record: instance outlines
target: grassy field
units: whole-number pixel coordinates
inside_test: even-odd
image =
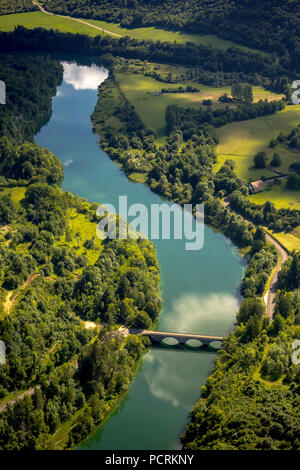
[[[293,191],[286,188],[286,183],[283,179],[280,185],[273,184],[268,186],[263,192],[252,195],[249,197],[251,201],[257,204],[264,204],[265,200],[270,200],[274,204],[277,209],[281,208],[292,209],[300,210],[300,191]]]
[[[24,200],[26,188],[24,187],[15,187],[13,188],[4,188],[2,194],[10,194],[11,196],[11,198],[15,204],[18,204],[23,198]]]
[[[218,37],[214,35],[185,34],[178,32],[162,30],[153,27],[149,27],[133,29],[121,28],[119,24],[111,23],[89,19],[84,21],[121,36],[129,36],[133,38],[142,40],[147,39],[180,43],[193,42],[197,44],[210,45],[216,48],[227,49],[230,47],[235,47],[247,52],[256,52],[262,54],[267,54]],[[47,29],[57,29],[63,32],[79,33],[94,36],[104,33],[96,29],[67,18],[63,18],[47,14],[39,11],[26,13],[6,15],[0,17],[0,30],[5,31],[12,31],[16,25],[22,25],[28,28],[32,28],[43,27]]]
[[[74,21],[71,19],[57,17],[40,12],[34,12],[30,13],[24,13],[0,16],[0,31],[12,31],[18,24],[30,29],[41,27],[47,29],[57,29],[62,32],[78,33],[93,36],[101,35],[100,31],[78,22]]]
[[[91,264],[94,264],[100,255],[103,248],[102,242],[96,235],[96,224],[92,222],[83,214],[79,213],[74,209],[68,209],[67,214],[67,220],[68,226],[67,231],[56,245],[59,246],[65,246],[76,249],[78,256],[85,255]],[[11,188],[5,188],[1,194],[10,194],[12,199],[15,204],[19,204],[24,199],[26,188],[24,187],[15,187]],[[94,247],[91,249],[87,249],[83,246],[85,242],[94,238]],[[20,245],[20,250],[26,250],[30,243],[24,243]],[[77,271],[78,275],[83,270],[81,269]]]
[[[231,47],[235,47],[246,52],[254,52],[262,54],[266,54],[266,53],[232,42],[232,41],[223,39],[215,35],[195,34],[190,34],[172,31],[161,30],[154,27],[146,27],[133,29],[123,28],[118,24],[101,21],[91,20],[87,20],[91,23],[113,32],[122,36],[129,36],[136,39],[142,40],[151,39],[157,41],[164,41],[181,43],[192,42],[196,44],[201,44],[225,50]]]
[[[168,105],[175,104],[182,106],[189,106],[197,108],[202,104],[203,99],[212,99],[213,104],[217,105],[219,97],[225,93],[230,94],[230,87],[214,88],[191,82],[179,83],[173,84],[160,82],[151,77],[146,77],[142,74],[118,73],[117,79],[128,100],[134,105],[137,112],[146,125],[154,129],[157,133],[159,141],[166,135],[165,126],[165,111]],[[170,93],[156,96],[155,93],[160,92],[162,88],[176,89],[180,86],[186,87],[188,83],[200,89],[200,93]],[[280,96],[269,92],[259,87],[255,87],[253,91],[255,100],[264,99],[278,99]]]
[[[260,205],[265,203],[268,200],[272,202],[277,209],[283,208],[300,210],[300,191],[292,191],[286,188],[286,181],[282,180],[280,185],[274,184],[268,185],[265,191],[250,196],[250,200],[255,203]],[[266,229],[268,231],[290,252],[295,249],[300,251],[300,227],[296,227],[291,233],[275,233]]]
[[[236,164],[236,172],[250,182],[259,179],[263,176],[267,177],[274,176],[273,168],[269,165],[266,169],[254,169],[253,158],[258,151],[266,151],[269,164],[275,151],[279,152],[283,163],[278,169],[283,172],[287,172],[291,163],[300,160],[300,152],[291,150],[282,145],[278,146],[273,150],[268,147],[270,140],[277,137],[280,132],[289,133],[300,121],[300,105],[296,106],[289,106],[277,114],[246,121],[232,123],[217,129],[220,144],[217,146],[218,162],[215,168],[216,172],[227,158],[233,159]],[[137,73],[120,73],[116,75],[120,86],[127,98],[134,106],[136,111],[147,126],[156,130],[158,137],[158,143],[163,142],[166,136],[165,127],[165,111],[167,106],[171,104],[177,104],[181,106],[187,106],[198,107],[204,99],[211,99],[216,102],[219,96],[226,92],[230,95],[230,88],[215,88],[199,85],[200,93],[183,93],[156,95],[162,88],[176,88],[187,85],[187,83],[167,84]],[[252,201],[262,205],[266,200],[270,200],[278,208],[287,208],[300,210],[300,192],[294,191],[287,191],[285,187],[286,183],[282,181],[280,185],[270,185],[264,192],[251,196]],[[280,98],[279,94],[275,95],[256,86],[253,90],[255,100]]]
[[[235,161],[237,174],[243,177],[250,181],[257,180],[263,175],[267,177],[273,175],[272,167],[268,166],[268,169],[255,169],[253,166],[253,158],[256,153],[260,151],[266,151],[270,162],[274,152],[278,152],[281,156],[282,164],[278,169],[282,171],[286,171],[291,163],[300,160],[300,152],[293,152],[283,146],[279,146],[274,149],[269,149],[268,147],[270,140],[277,137],[280,132],[289,133],[300,121],[300,105],[295,106],[288,106],[282,111],[274,115],[258,118],[253,120],[231,123],[218,129],[217,134],[219,138],[219,144],[216,150],[218,157],[218,162],[215,168],[216,172],[227,158]]]

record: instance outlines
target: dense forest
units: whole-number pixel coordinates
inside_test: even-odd
[[[0,166],[1,184],[10,186],[38,182],[59,183],[63,177],[63,164],[47,149],[43,149],[36,145],[30,142],[24,142],[21,144],[13,144],[9,138],[3,137],[0,142]]]
[[[40,386],[37,394],[0,414],[0,449],[30,449],[47,447],[61,424],[71,420],[74,427],[70,442],[64,441],[63,445],[72,445],[84,437],[105,415],[116,397],[127,389],[133,374],[136,360],[145,349],[144,342],[133,337],[126,339],[114,329],[116,323],[145,327],[150,327],[157,316],[160,308],[158,267],[153,246],[144,240],[114,240],[101,244],[97,237],[87,238],[85,230],[96,226],[95,214],[96,206],[62,191],[45,183],[37,183],[18,188],[24,196],[19,203],[11,199],[11,189],[5,189],[0,198],[0,218],[6,229],[1,231],[1,305],[0,337],[6,343],[7,357],[6,365],[0,366],[0,401],[35,386]],[[73,219],[77,219],[83,229],[77,233],[72,227]],[[83,320],[95,320],[94,328],[86,329]],[[108,325],[106,330],[98,327],[102,321]],[[11,302],[7,301],[12,291],[16,291]],[[78,410],[82,410],[75,421],[73,417]],[[38,399],[39,407],[34,406]]]
[[[62,14],[69,14],[74,16],[95,18],[118,23],[125,27],[135,28],[152,25],[167,29],[183,30],[188,32],[214,34],[250,46],[274,52],[281,56],[289,56],[295,66],[299,67],[300,49],[300,14],[298,0],[266,0],[262,2],[258,0],[251,1],[245,0],[184,0],[180,2],[175,0],[60,0],[46,0],[45,6],[48,10]]]
[[[4,15],[8,14],[17,13],[27,12],[36,10],[39,8],[31,1],[33,0],[1,0],[0,7],[0,15]]]
[[[63,177],[62,163],[48,150],[42,148],[30,141],[42,118],[47,119],[51,110],[51,98],[62,77],[61,66],[55,60],[36,56],[11,55],[3,58],[2,66],[8,85],[8,102],[1,115],[0,168],[0,337],[6,346],[6,363],[0,367],[0,450],[71,448],[102,421],[117,399],[129,386],[138,359],[146,349],[147,340],[132,336],[127,338],[118,331],[117,324],[146,328],[151,327],[160,312],[159,271],[154,246],[146,240],[100,240],[96,235],[96,228],[99,218],[96,214],[97,205],[63,191],[57,185]],[[28,127],[10,130],[6,124],[21,114],[28,118]],[[25,392],[25,398],[12,405],[8,402]],[[55,438],[56,431],[62,433],[60,441]],[[23,72],[26,80],[20,80]]]

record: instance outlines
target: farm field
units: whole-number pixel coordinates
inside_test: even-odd
[[[163,41],[183,43],[190,42],[197,44],[210,45],[216,48],[227,49],[231,47],[235,47],[246,52],[254,52],[266,55],[267,53],[246,47],[225,39],[220,38],[214,35],[187,34],[174,31],[163,30],[152,27],[148,27],[132,29],[123,28],[118,24],[95,20],[82,18],[84,21],[121,36],[129,36],[136,39],[142,40],[147,39],[151,39],[155,41]],[[101,31],[68,18],[63,18],[38,11],[34,12],[14,14],[0,16],[0,30],[5,31],[12,31],[16,25],[22,25],[30,29],[39,27],[43,27],[47,29],[57,29],[63,32],[67,32],[85,34],[91,36],[101,35]]]
[[[147,77],[141,74],[133,73],[118,73],[117,79],[128,100],[133,104],[137,112],[146,125],[154,129],[157,133],[159,142],[165,135],[165,111],[167,107],[172,104],[177,104],[180,106],[199,107],[202,103],[203,99],[212,99],[213,105],[218,103],[218,98],[225,93],[230,94],[230,87],[224,87],[218,88],[210,87],[193,82],[175,83],[177,84],[168,83],[164,83],[151,77]],[[169,93],[160,95],[156,95],[163,88],[176,89],[181,86],[185,87],[189,85],[195,86],[200,89],[200,93]],[[254,96],[254,100],[265,99],[280,99],[280,95],[273,94],[259,87],[253,88]]]
[[[266,231],[270,233],[290,252],[291,252],[295,249],[300,251],[300,227],[296,227],[292,232],[288,233],[277,233],[265,228]]]
[[[277,137],[280,132],[287,135],[300,121],[300,105],[289,106],[275,115],[268,116],[246,121],[230,123],[217,129],[217,134],[219,138],[219,144],[216,149],[218,157],[218,162],[215,168],[216,172],[226,159],[233,159],[236,165],[236,170],[239,175],[249,181],[257,180],[263,175],[267,177],[274,175],[272,167],[264,169],[254,169],[253,158],[256,153],[260,151],[265,151],[270,161],[274,152],[278,152],[282,160],[282,165],[277,169],[281,171],[287,171],[289,166],[292,162],[300,160],[300,152],[295,152],[288,149],[284,146],[277,146],[273,149],[268,148],[270,140]]]

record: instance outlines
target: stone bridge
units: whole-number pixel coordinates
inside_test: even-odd
[[[223,337],[217,336],[213,336],[197,334],[182,333],[178,333],[158,331],[137,329],[133,328],[129,329],[129,334],[143,336],[148,336],[152,343],[159,343],[167,338],[177,339],[178,344],[184,345],[187,341],[192,340],[197,340],[202,343],[203,346],[207,346],[211,343],[216,341],[221,342],[223,341]]]

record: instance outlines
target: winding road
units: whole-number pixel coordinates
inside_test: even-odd
[[[278,274],[281,270],[282,266],[288,258],[288,254],[286,250],[278,243],[276,239],[271,236],[270,234],[266,233],[266,238],[268,242],[274,245],[278,252],[280,258],[275,270],[272,275],[269,288],[264,297],[264,300],[266,304],[266,309],[268,318],[270,322],[272,322],[274,313],[275,305],[275,297],[277,288]]]
[[[32,3],[40,9],[40,11],[46,14],[63,18],[67,18],[78,22],[83,24],[100,31],[103,33],[106,33],[116,37],[122,37],[121,35],[112,32],[95,25],[92,24],[80,19],[69,16],[56,14],[48,11],[43,8],[36,0],[32,0]]]
[[[274,245],[278,252],[279,256],[279,260],[277,264],[276,268],[271,274],[270,285],[267,291],[264,296],[264,301],[266,305],[266,310],[267,316],[271,324],[273,320],[275,305],[275,297],[277,288],[278,274],[281,270],[282,266],[288,258],[288,253],[286,249],[271,235],[265,231],[267,241],[273,245]],[[250,221],[239,214],[230,207],[230,195],[229,195],[221,202],[230,210],[243,218],[247,223],[251,223]]]

